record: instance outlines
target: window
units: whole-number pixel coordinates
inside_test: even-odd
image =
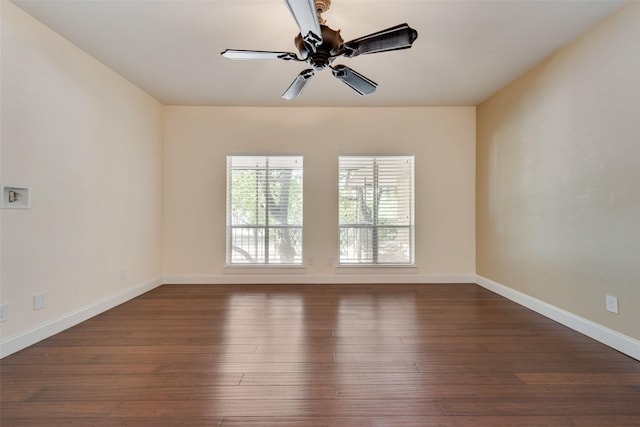
[[[414,264],[414,156],[339,156],[339,230],[340,264]]]
[[[302,156],[227,156],[227,264],[302,264],[302,229],[303,183]]]

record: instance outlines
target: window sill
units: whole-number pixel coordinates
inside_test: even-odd
[[[357,265],[340,265],[335,267],[335,274],[361,274],[365,273],[378,274],[413,274],[417,273],[417,267],[414,265],[406,265],[402,264],[394,265],[382,265],[361,264]]]
[[[299,274],[305,274],[305,267],[302,265],[261,265],[225,265],[223,268],[223,274]]]

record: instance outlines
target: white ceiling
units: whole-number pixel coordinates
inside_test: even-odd
[[[295,77],[308,64],[285,61],[232,61],[219,56],[225,48],[286,51],[297,52],[292,41],[299,31],[284,1],[280,0],[12,0],[21,8],[165,104],[179,105],[272,106],[445,106],[476,105],[619,7],[624,0],[470,0],[335,0],[324,17],[330,27],[342,30],[343,39],[349,40],[405,22],[418,31],[419,37],[411,49],[338,59],[333,64],[343,63],[378,83],[377,92],[362,98],[326,70],[316,74],[298,100],[286,101],[280,97]]]

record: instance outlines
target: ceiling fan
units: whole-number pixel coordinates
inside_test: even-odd
[[[333,75],[361,95],[372,94],[376,89],[378,84],[345,65],[331,65],[335,58],[339,56],[350,58],[361,55],[410,48],[418,36],[417,31],[405,23],[346,42],[342,38],[339,30],[334,30],[327,26],[321,15],[329,9],[332,0],[285,0],[300,30],[295,40],[295,44],[301,56],[291,52],[261,51],[227,49],[221,53],[223,57],[236,60],[250,60],[273,59],[289,61],[307,62],[312,67],[301,71],[281,97],[291,101],[299,96],[315,72],[329,67],[332,71]]]

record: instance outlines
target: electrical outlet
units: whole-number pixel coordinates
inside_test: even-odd
[[[333,258],[332,256],[328,256],[327,259],[327,266],[333,266]]]
[[[40,310],[46,307],[46,293],[38,293],[40,294],[35,294],[33,297],[33,309],[36,310]]]
[[[311,265],[309,266],[313,265],[314,260],[313,257],[308,257],[308,265]]]
[[[127,268],[121,268],[119,274],[120,280],[126,280],[128,276],[128,272]]]
[[[618,298],[614,296],[608,295],[606,295],[606,310],[613,313],[618,314],[619,312],[618,302]]]
[[[0,305],[0,322],[5,322],[7,319],[8,321],[8,304],[5,303],[5,304]]]

